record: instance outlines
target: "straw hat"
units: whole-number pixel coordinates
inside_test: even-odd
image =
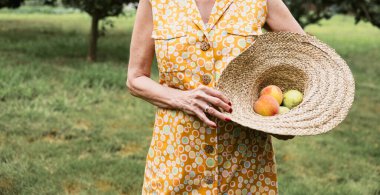
[[[355,85],[353,76],[347,64],[334,50],[311,35],[305,35],[289,32],[269,32],[257,37],[256,42],[231,61],[223,71],[217,83],[216,88],[227,96],[233,103],[232,107],[234,111],[230,113],[226,112],[224,114],[230,117],[232,121],[249,128],[273,134],[288,135],[314,135],[324,133],[331,130],[344,120],[354,100]],[[260,90],[270,84],[278,86],[284,92],[290,89],[296,89],[303,93],[303,101],[289,112],[272,116],[262,116],[254,112],[253,103],[258,99]]]

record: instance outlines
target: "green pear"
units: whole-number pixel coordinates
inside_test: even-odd
[[[300,91],[296,90],[290,90],[284,93],[284,97],[283,102],[284,106],[290,109],[294,108],[295,107],[301,103],[303,99],[303,95]]]
[[[289,112],[290,110],[290,109],[284,106],[280,106],[279,109],[279,114],[283,114]]]

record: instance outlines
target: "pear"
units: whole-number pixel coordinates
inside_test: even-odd
[[[290,109],[284,106],[280,106],[279,109],[279,114],[283,114],[289,112],[290,110]]]
[[[286,107],[290,109],[294,108],[295,107],[301,103],[303,99],[303,95],[300,91],[296,90],[292,89],[294,90],[289,90],[284,93],[283,104]]]

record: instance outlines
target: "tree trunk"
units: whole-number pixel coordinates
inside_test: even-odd
[[[99,31],[99,18],[97,15],[93,15],[92,18],[91,30],[90,34],[89,43],[88,53],[87,60],[91,62],[97,61],[96,60],[97,42],[98,41]]]

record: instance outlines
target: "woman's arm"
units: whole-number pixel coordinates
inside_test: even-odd
[[[128,71],[127,80],[126,84],[131,94],[146,100],[154,105],[166,108],[170,108],[170,96],[163,96],[161,91],[167,91],[169,94],[177,92],[174,90],[166,89],[151,79],[150,80],[151,67],[152,61],[154,57],[154,40],[150,37],[153,28],[153,24],[151,8],[148,0],[141,0],[138,5],[135,22],[133,28],[130,46],[130,54],[128,66]]]
[[[283,2],[282,0],[267,0],[267,9],[268,11],[266,20],[266,24],[264,28],[269,31],[283,31],[294,32],[302,34],[306,34],[302,28],[292,15],[287,7]]]
[[[292,15],[287,7],[283,2],[282,0],[267,0],[267,8],[268,12],[266,20],[266,25],[263,27],[269,31],[283,31],[299,33],[304,35],[306,34],[302,28]],[[271,134],[273,136],[281,140],[286,140],[294,138],[294,136],[290,136]]]
[[[213,121],[209,120],[203,110],[207,105],[208,103],[228,111],[231,109],[230,102],[225,95],[214,89],[203,85],[193,90],[184,91],[164,86],[158,83],[150,78],[151,66],[154,55],[154,41],[151,37],[153,26],[153,20],[151,6],[148,0],[140,0],[138,7],[130,45],[130,56],[128,66],[128,72],[126,84],[127,88],[133,96],[139,97],[158,107],[167,108],[180,109],[192,115],[196,115],[208,125],[216,127],[216,125]],[[226,116],[212,106],[208,111],[208,113],[226,121]]]

